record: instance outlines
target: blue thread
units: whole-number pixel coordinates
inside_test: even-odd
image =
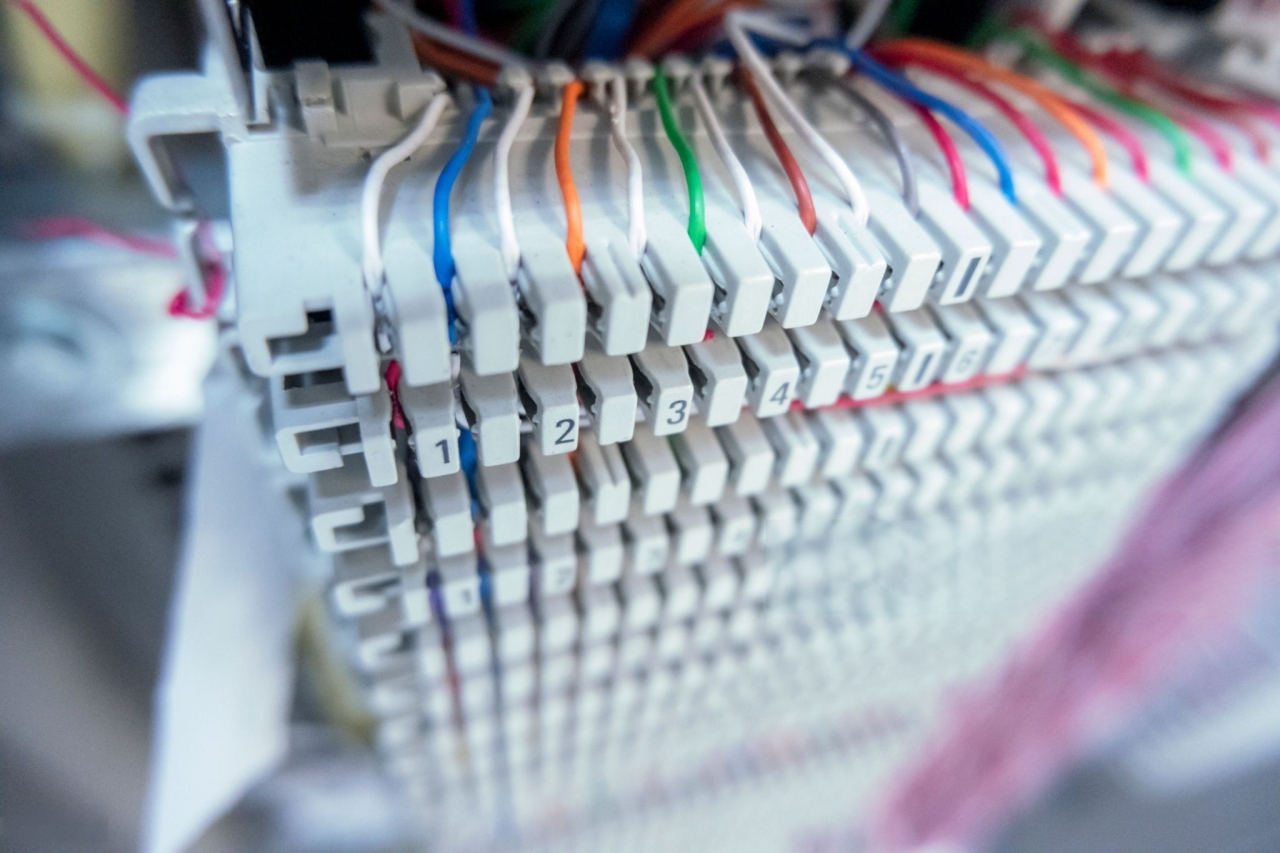
[[[942,113],[958,125],[979,145],[992,161],[997,171],[1002,192],[1012,203],[1017,204],[1013,175],[1003,147],[987,128],[963,110],[951,103],[927,92],[914,85],[908,78],[891,70],[860,51],[847,51],[837,40],[823,40],[822,45],[843,50],[849,55],[855,67],[874,81],[907,100],[913,101],[929,109]]]
[[[474,437],[470,429],[464,427],[459,430],[458,441],[459,464],[468,481],[469,486],[474,494],[476,490],[476,484],[475,480],[478,461],[478,456]]]
[[[463,31],[469,35],[474,36],[478,36],[478,24],[474,0],[460,0],[461,24]]]
[[[617,59],[622,53],[624,39],[631,26],[636,8],[636,0],[603,0],[598,10],[583,53],[587,59],[599,59],[610,60]]]
[[[484,558],[480,557],[478,563],[479,589],[482,607],[486,613],[491,613],[493,606],[492,596],[493,592],[492,572]]]
[[[481,125],[492,111],[492,98],[486,89],[477,88],[476,105],[469,119],[464,138],[439,175],[434,189],[433,200],[434,241],[433,252],[433,261],[435,273],[442,290],[448,314],[450,342],[457,344],[456,322],[457,318],[452,289],[454,279],[456,275],[456,266],[452,252],[449,213],[451,193],[459,174],[476,145]]]
[[[430,606],[436,620],[447,628],[448,621],[438,572],[431,572],[427,579]]]

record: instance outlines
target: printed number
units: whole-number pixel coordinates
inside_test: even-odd
[[[953,370],[958,373],[963,374],[968,372],[973,365],[978,356],[979,351],[975,349],[966,349],[960,354],[955,363]]]
[[[671,414],[666,420],[667,425],[676,426],[683,422],[687,413],[688,400],[679,399],[672,402],[669,406],[669,410]]]
[[[564,566],[557,572],[557,583],[556,590],[568,589],[572,587],[575,573],[575,568],[571,566]]]
[[[643,573],[647,573],[661,569],[665,561],[667,553],[665,548],[659,546],[655,546],[642,550],[637,561],[638,565],[638,570]]]
[[[872,368],[867,378],[867,391],[874,391],[883,386],[887,380],[888,369],[888,365],[882,364],[878,364]]]
[[[771,401],[780,405],[784,405],[788,402],[789,382],[784,382],[769,399]]]
[[[897,442],[892,436],[884,439],[877,457],[883,460],[888,460],[895,454]]]
[[[749,538],[751,533],[750,529],[744,526],[738,526],[730,529],[726,535],[723,550],[728,553],[737,553],[746,549],[749,544]]]
[[[443,439],[435,443],[436,447],[440,448],[442,454],[443,464],[450,464],[449,444],[447,439]]]
[[[934,357],[934,353],[930,352],[925,355],[916,374],[915,381],[916,385],[922,383],[926,377],[927,372],[933,361]]]
[[[556,428],[563,428],[563,431],[554,443],[558,445],[570,444],[574,443],[574,439],[571,435],[577,426],[577,421],[573,419],[563,419],[556,422]]]

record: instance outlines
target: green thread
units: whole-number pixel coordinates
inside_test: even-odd
[[[1178,169],[1187,175],[1191,172],[1192,145],[1186,132],[1165,114],[1141,102],[1124,95],[1097,79],[1083,68],[1041,41],[1038,35],[1024,28],[1003,31],[1002,37],[1015,42],[1037,61],[1052,68],[1102,102],[1153,127],[1169,141],[1173,148]]]
[[[547,17],[551,12],[554,6],[553,0],[539,0],[529,3],[522,22],[509,41],[517,50],[528,53],[532,51],[537,38]]]
[[[891,6],[890,17],[891,31],[897,36],[902,36],[908,33],[920,7],[921,0],[899,0]]]
[[[688,234],[696,251],[701,255],[706,237],[704,193],[695,153],[678,126],[672,105],[666,77],[660,65],[656,65],[653,84],[662,124],[671,143],[676,150],[683,166],[689,197],[689,211]]]

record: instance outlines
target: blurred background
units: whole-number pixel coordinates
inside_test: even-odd
[[[89,224],[167,239],[169,224],[132,168],[119,115],[79,81],[14,4],[0,1],[0,522],[0,850],[13,853],[137,850],[150,750],[151,707],[184,520],[184,486],[193,431],[201,419],[200,382],[215,353],[213,323],[170,317],[165,308],[183,281],[175,261],[77,235]],[[1180,667],[1179,675],[1038,804],[1013,820],[996,847],[1008,851],[1268,851],[1280,849],[1280,591],[1260,597],[1250,618]],[[200,841],[196,850],[348,851],[408,849],[412,844],[369,752],[326,726],[305,673],[296,692],[289,759]],[[192,0],[41,0],[41,8],[95,68],[123,92],[142,73],[196,66],[201,40],[199,15]],[[1132,6],[1133,14],[1176,32],[1212,19],[1223,38],[1247,29],[1256,4],[1203,2],[1170,7]],[[212,218],[226,217],[221,149],[215,140],[192,137],[178,151],[186,175]],[[954,38],[980,18],[985,4],[938,1],[917,12],[920,30]],[[1230,60],[1265,83],[1275,66],[1280,33],[1272,33],[1271,52],[1255,44]]]

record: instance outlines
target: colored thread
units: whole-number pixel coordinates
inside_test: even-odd
[[[451,343],[456,343],[456,310],[453,298],[452,287],[456,272],[456,266],[452,251],[449,212],[451,193],[458,176],[474,148],[483,122],[492,112],[492,100],[487,90],[480,87],[476,95],[476,105],[470,116],[462,142],[443,168],[436,182],[433,197],[434,241],[433,258],[435,274],[444,294],[448,314]]]
[[[584,54],[587,59],[600,59],[611,60],[616,58],[621,54],[625,35],[632,25],[637,5],[636,0],[604,0],[598,10],[584,49]]]
[[[1132,168],[1142,181],[1149,182],[1150,178],[1148,160],[1145,147],[1140,137],[1125,125],[1105,113],[1086,104],[1070,101],[1071,106],[1087,120],[1098,127],[1124,148],[1131,158]]]
[[[1174,149],[1175,161],[1180,171],[1190,174],[1192,167],[1192,150],[1187,133],[1166,115],[1152,107],[1122,94],[1096,79],[1084,69],[1043,42],[1031,31],[1023,27],[1001,33],[1004,37],[1017,43],[1035,60],[1053,69],[1100,101],[1151,126],[1164,136]]]
[[[392,408],[391,426],[400,429],[407,429],[407,423],[399,396],[399,388],[403,373],[399,361],[391,358],[384,373],[384,379],[387,386]]]
[[[477,479],[478,452],[474,438],[470,429],[464,426],[458,430],[458,455],[459,465],[465,477],[471,498],[473,518],[479,515],[478,501],[477,497],[479,493]]]
[[[1087,64],[1120,81],[1125,94],[1133,94],[1140,80],[1214,115],[1235,127],[1249,139],[1259,160],[1269,160],[1270,142],[1247,117],[1259,115],[1251,103],[1243,99],[1221,96],[1206,92],[1185,81],[1177,71],[1141,50],[1094,52],[1089,50],[1070,33],[1064,31],[1045,35],[1059,52],[1080,63]],[[1176,118],[1207,144],[1222,164],[1222,156],[1217,150],[1221,137],[1215,141],[1196,129],[1192,122],[1199,120],[1184,114]],[[1210,137],[1217,132],[1209,127]]]
[[[964,130],[983,150],[991,160],[997,171],[1002,192],[1013,203],[1018,203],[1012,173],[1002,147],[988,129],[954,104],[918,88],[908,80],[860,51],[850,51],[849,55],[858,70],[896,94],[930,109],[944,114]]]
[[[61,216],[40,219],[21,225],[19,230],[23,237],[35,240],[45,240],[67,238],[80,238],[106,245],[113,245],[140,254],[172,259],[178,256],[172,244],[164,240],[110,229],[90,220],[73,216]]]
[[[735,72],[737,82],[748,95],[753,104],[763,130],[791,185],[795,195],[801,220],[807,232],[814,235],[817,225],[816,212],[807,180],[792,151],[778,129],[751,74],[745,67],[740,65]]]
[[[378,8],[413,30],[429,37],[435,42],[500,67],[529,67],[529,60],[515,51],[433,20],[417,12],[412,5],[401,0],[378,0]]]
[[[667,79],[660,65],[654,67],[655,74],[653,84],[662,123],[667,136],[680,158],[686,180],[689,202],[688,234],[697,253],[701,254],[705,243],[706,235],[704,193],[695,153],[684,136],[677,122],[671,102]]]
[[[499,74],[498,67],[484,60],[435,41],[419,32],[414,32],[411,37],[415,52],[420,60],[431,66],[466,78],[485,86],[496,85]]]
[[[1205,145],[1218,163],[1225,171],[1229,172],[1233,171],[1233,153],[1227,140],[1208,122],[1193,115],[1179,111],[1172,114],[1181,125]]]
[[[466,16],[463,0],[442,0],[446,13],[451,25],[462,29]]]
[[[918,185],[912,154],[892,120],[872,101],[851,85],[847,85],[848,80],[841,90],[849,97],[865,112],[878,129],[897,161],[901,177],[903,202],[912,217],[918,219],[919,213]]]
[[[945,394],[952,394],[1012,382],[1027,377],[1031,372],[1025,367],[1020,367],[1015,370],[999,374],[980,374],[967,380],[951,383],[936,381],[922,388],[910,391],[890,391],[875,397],[858,399],[843,396],[831,405],[820,407],[816,410],[857,408],[869,406],[886,405],[910,400],[934,397]],[[791,405],[792,410],[806,410],[802,400],[794,400]]]
[[[40,8],[28,0],[8,0],[12,5],[26,16],[40,31],[50,45],[68,64],[76,74],[114,108],[120,115],[127,115],[129,111],[127,100],[90,66],[88,62],[70,45]]]
[[[177,258],[177,253],[171,244],[157,239],[113,230],[86,219],[70,216],[39,219],[20,227],[23,237],[40,240],[70,238],[79,238],[117,247],[145,255],[169,259]],[[167,306],[167,311],[171,316],[195,319],[209,319],[215,316],[226,289],[227,277],[225,265],[207,232],[201,235],[208,259],[201,264],[204,278],[205,299],[203,306],[192,305],[189,287],[184,287],[173,296]],[[201,223],[201,229],[207,229],[207,223]]]
[[[478,36],[478,24],[475,5],[475,0],[447,0],[451,6],[456,3],[458,18],[455,22],[464,32],[471,36]]]
[[[695,73],[689,81],[696,105],[707,129],[714,148],[731,175],[736,188],[743,214],[744,225],[753,242],[758,241],[762,228],[762,220],[754,187],[749,176],[725,134],[700,77]]]
[[[204,275],[205,300],[202,306],[192,306],[189,288],[185,287],[176,293],[167,306],[168,313],[172,316],[193,319],[210,319],[215,316],[226,289],[226,268],[219,258],[202,264]]]
[[[870,210],[868,200],[860,182],[843,157],[812,124],[773,75],[768,63],[752,42],[751,32],[760,33],[802,46],[810,42],[806,31],[735,9],[726,15],[724,25],[726,35],[741,61],[749,67],[763,93],[810,149],[820,157],[836,178],[842,189],[856,222],[865,226],[869,220]]]
[[[649,57],[661,52],[685,35],[708,24],[716,22],[735,6],[754,5],[750,0],[719,0],[699,10],[699,0],[677,0],[654,23],[635,38],[627,52],[631,57]]]
[[[574,271],[580,275],[585,251],[581,206],[569,156],[569,145],[576,106],[584,85],[576,79],[564,86],[562,97],[562,106],[554,148],[554,160],[556,175],[561,191],[565,208],[567,228],[566,233],[566,249]]]
[[[1036,82],[975,55],[951,46],[922,39],[903,39],[891,41],[878,47],[877,55],[892,55],[910,58],[931,58],[976,75],[1008,86],[1032,99],[1064,127],[1085,149],[1091,160],[1094,181],[1104,189],[1108,184],[1109,165],[1105,147],[1098,135],[1061,95]]]
[[[899,0],[892,8],[890,12],[890,24],[894,35],[904,35],[910,30],[920,6],[920,0]]]
[[[918,104],[911,104],[934,138],[942,152],[952,178],[954,197],[961,208],[967,211],[970,207],[970,201],[967,180],[967,171],[954,140],[946,129],[928,109]]]
[[[379,301],[385,282],[385,272],[382,252],[379,216],[383,186],[390,171],[410,157],[429,137],[450,100],[446,93],[440,92],[430,100],[408,133],[377,156],[373,161],[365,178],[361,195],[362,270],[364,285],[375,301]]]
[[[1055,195],[1062,195],[1060,170],[1056,155],[1049,140],[1040,129],[1029,117],[1006,98],[984,83],[939,61],[925,58],[914,58],[908,61],[895,58],[887,60],[892,64],[908,62],[945,77],[975,93],[989,102],[1016,127],[1042,160],[1047,184]]]

